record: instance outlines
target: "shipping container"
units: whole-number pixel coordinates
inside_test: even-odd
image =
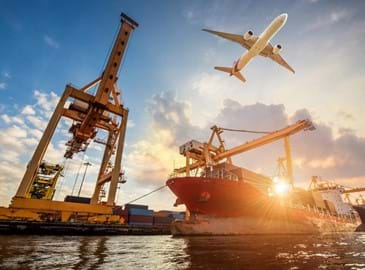
[[[128,210],[128,214],[131,215],[136,215],[149,216],[153,216],[153,210],[142,209],[136,208],[129,208]]]
[[[155,224],[156,223],[170,223],[174,221],[175,220],[172,216],[168,217],[156,217],[156,216],[153,219]]]
[[[185,213],[176,213],[173,215],[175,219],[185,219]]]
[[[163,211],[154,212],[154,216],[163,217],[167,217],[171,215],[172,215],[172,211],[168,211],[162,210]]]
[[[126,204],[125,207],[125,209],[133,209],[131,208],[136,209],[143,209],[147,210],[148,208],[148,206],[146,205],[130,204]]]
[[[121,215],[128,214],[128,211],[124,209],[120,206],[117,206],[113,208],[112,211],[114,215]]]
[[[152,216],[148,216],[134,215],[129,215],[128,218],[128,222],[144,222],[151,223],[153,222],[153,218]]]

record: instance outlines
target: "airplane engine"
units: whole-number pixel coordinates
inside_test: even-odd
[[[250,31],[247,31],[243,36],[244,40],[249,40],[253,37],[253,33],[250,29]]]
[[[279,44],[273,47],[273,54],[277,54],[280,53],[281,49],[282,51],[282,46]]]

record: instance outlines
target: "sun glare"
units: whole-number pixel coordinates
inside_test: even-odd
[[[285,179],[282,179],[276,176],[276,177],[273,178],[274,186],[274,190],[275,194],[279,196],[283,196],[287,194],[289,191],[289,186],[286,180],[285,182]]]

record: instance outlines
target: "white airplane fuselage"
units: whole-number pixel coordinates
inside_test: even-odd
[[[235,73],[238,72],[244,68],[251,60],[253,58],[259,54],[267,45],[270,41],[276,34],[285,24],[287,19],[287,14],[281,14],[273,20],[269,26],[265,29],[251,48],[243,54],[242,55],[235,63],[235,64],[232,69],[231,76]]]

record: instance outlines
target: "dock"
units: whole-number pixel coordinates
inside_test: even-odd
[[[126,224],[101,224],[60,222],[26,221],[14,221],[16,220],[8,221],[0,220],[0,235],[41,235],[171,235],[170,227],[146,226],[133,226]]]

